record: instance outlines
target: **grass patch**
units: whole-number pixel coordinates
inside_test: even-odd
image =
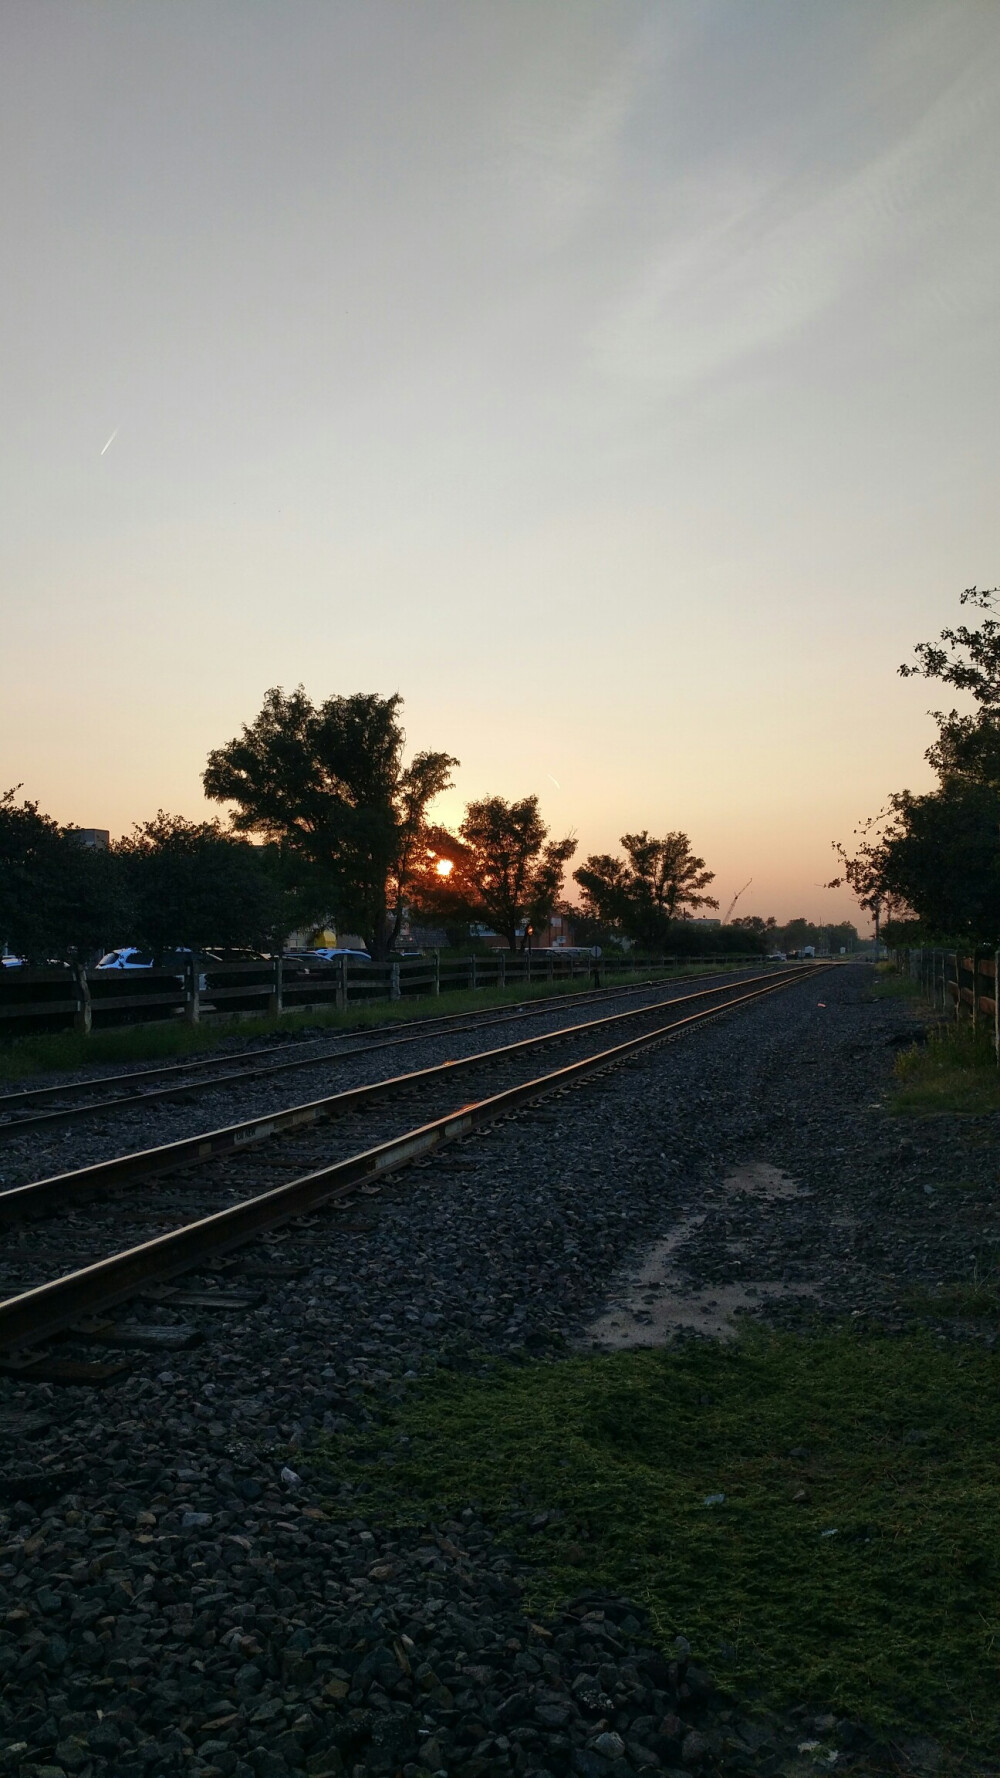
[[[893,1113],[924,1115],[949,1112],[983,1115],[1000,1110],[1000,1077],[991,1034],[979,1029],[974,1032],[970,1023],[950,1024],[931,1031],[926,1044],[900,1053],[895,1066],[896,1083],[888,1106]]]
[[[895,972],[892,966],[880,965],[870,995],[872,1001],[892,1000],[919,1001],[922,997],[922,990],[919,983],[908,976]]]
[[[968,1280],[939,1285],[934,1289],[911,1292],[905,1300],[909,1309],[924,1316],[991,1322],[1000,1320],[1000,1269],[996,1249],[988,1249],[976,1259],[971,1276]]]
[[[499,989],[458,989],[435,996],[413,996],[397,1002],[375,1001],[369,1005],[353,1004],[341,1013],[334,1008],[286,1013],[280,1018],[266,1015],[214,1020],[193,1026],[176,1019],[96,1030],[87,1035],[70,1031],[21,1036],[0,1045],[0,1081],[18,1080],[34,1074],[87,1068],[95,1065],[164,1060],[200,1054],[221,1047],[232,1048],[264,1037],[284,1035],[305,1029],[339,1033],[449,1014],[471,1013],[563,995],[569,998],[592,991],[589,979],[558,983],[542,982]],[[694,966],[685,970],[669,969],[639,971],[654,981],[683,980],[726,970],[725,964]],[[628,988],[632,978],[624,976],[621,985]]]
[[[808,1339],[754,1334],[729,1347],[708,1344],[544,1363],[487,1365],[477,1376],[439,1374],[422,1386],[375,1431],[331,1440],[325,1451],[331,1474],[360,1486],[365,1517],[399,1523],[475,1504],[513,1546],[535,1558],[528,1608],[538,1611],[591,1585],[622,1591],[647,1605],[664,1647],[681,1632],[729,1685],[775,1708],[803,1701],[859,1717],[880,1730],[923,1728],[966,1760],[1000,1742],[997,1636],[1000,1631],[1000,1357],[979,1347],[956,1350],[920,1333],[890,1339],[847,1332]],[[552,1514],[543,1531],[530,1533],[531,1515]]]

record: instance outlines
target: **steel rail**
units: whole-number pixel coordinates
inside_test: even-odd
[[[703,1009],[519,1085],[471,1103],[393,1139],[61,1277],[0,1302],[0,1349],[9,1351],[70,1330],[82,1318],[110,1308],[149,1285],[165,1281],[358,1187],[396,1170],[552,1092],[559,1091],[669,1037],[792,985],[801,975],[769,981],[767,985],[717,1006]]]
[[[341,1115],[383,1098],[446,1079],[473,1067],[509,1060],[529,1051],[593,1034],[605,1028],[747,986],[747,980],[702,990],[529,1037],[510,1044],[338,1091],[320,1098],[154,1147],[134,1152],[0,1192],[0,1225],[50,1212],[71,1201],[112,1190],[144,1178],[205,1163],[222,1154],[240,1150],[280,1133]],[[803,978],[813,965],[768,978],[768,987]]]
[[[0,1140],[114,1111],[173,1101],[184,1095],[234,1087],[278,1074],[322,1066],[326,1063],[425,1040],[437,1031],[444,1035],[465,1030],[477,1030],[521,1019],[543,1016],[563,1004],[586,1005],[649,990],[665,984],[651,981],[587,993],[549,996],[534,1002],[516,1002],[496,1011],[495,1017],[469,1012],[406,1022],[405,1034],[325,1050],[318,1055],[289,1057],[285,1045],[247,1053],[242,1057],[216,1056],[120,1075],[102,1076],[81,1082],[63,1083],[0,1096],[0,1117],[14,1113],[12,1121],[0,1121]],[[74,1104],[20,1115],[22,1109],[79,1094],[121,1088],[123,1084],[133,1089],[93,1103]],[[176,1079],[198,1069],[228,1065],[230,1071],[193,1079]],[[172,1078],[175,1084],[147,1092],[143,1083]],[[259,1067],[260,1058],[279,1054],[283,1060]],[[674,981],[693,979],[689,976],[668,978]],[[436,1030],[413,1030],[418,1025]]]

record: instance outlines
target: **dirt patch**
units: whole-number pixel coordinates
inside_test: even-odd
[[[665,1345],[682,1333],[694,1332],[713,1338],[730,1339],[736,1336],[735,1316],[779,1298],[817,1294],[813,1284],[739,1278],[698,1289],[683,1277],[675,1256],[704,1223],[705,1215],[697,1214],[687,1217],[614,1281],[606,1309],[587,1328],[578,1344],[616,1350],[629,1347]],[[805,1195],[793,1177],[767,1162],[751,1162],[736,1168],[723,1179],[723,1189],[771,1202]],[[737,1265],[748,1244],[738,1238],[726,1240],[725,1249]]]

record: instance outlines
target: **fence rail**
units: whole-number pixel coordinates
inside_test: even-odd
[[[720,970],[765,962],[758,954],[647,958],[540,955],[499,951],[451,959],[436,952],[369,965],[339,958],[322,965],[278,957],[219,964],[203,969],[95,970],[72,966],[0,968],[0,1039],[41,1031],[73,1029],[84,1033],[117,1025],[179,1019],[192,1023],[244,1015],[270,1015],[360,1007],[370,1003],[453,992],[562,983],[593,977],[597,982],[627,979],[656,968],[712,964]]]
[[[933,947],[916,947],[897,953],[897,963],[911,978],[919,983],[925,996],[935,1008],[958,1019],[967,1014],[973,1028],[988,1031],[1000,1066],[1000,995],[996,989],[1000,973],[1000,952],[977,950],[967,953]]]

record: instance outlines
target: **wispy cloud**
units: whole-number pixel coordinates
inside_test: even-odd
[[[932,244],[937,229],[947,230],[956,183],[968,188],[969,159],[991,157],[982,129],[989,80],[978,66],[969,66],[928,104],[915,122],[865,165],[804,196],[804,178],[733,166],[725,177],[716,163],[672,193],[673,218],[668,239],[647,262],[595,332],[592,345],[600,368],[615,375],[660,384],[700,379],[790,338],[864,281],[886,276],[894,257],[907,254],[919,240]],[[989,293],[979,256],[971,273],[983,296]],[[934,281],[938,268],[929,250],[921,275]],[[955,266],[942,269],[954,302]],[[894,290],[892,301],[909,301],[909,289]]]
[[[580,35],[576,58],[554,70],[543,57],[537,59],[508,97],[499,127],[502,182],[506,185],[519,229],[551,249],[559,246],[612,191],[626,127],[670,54],[668,36],[660,19],[641,25],[624,45],[596,31]],[[558,46],[565,57],[565,37]]]

